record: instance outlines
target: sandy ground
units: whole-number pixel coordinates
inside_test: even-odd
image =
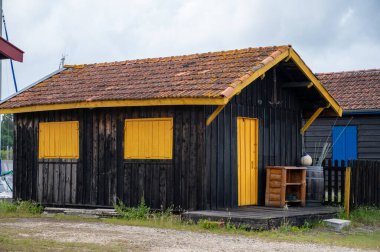
[[[283,251],[359,251],[356,250],[338,247],[309,244],[295,244],[287,242],[270,242],[259,239],[240,236],[214,234],[151,228],[109,224],[93,222],[82,222],[60,221],[45,219],[20,219],[16,221],[0,223],[0,230],[4,228],[10,228],[17,231],[19,236],[31,238],[54,240],[61,242],[78,242],[99,244],[103,245],[112,244],[121,244],[126,250],[143,251]]]

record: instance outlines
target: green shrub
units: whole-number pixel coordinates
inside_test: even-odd
[[[137,208],[132,208],[126,207],[124,203],[119,200],[115,205],[114,203],[114,207],[116,211],[121,217],[129,220],[134,219],[140,219],[138,220],[147,219],[150,217],[150,207],[146,206],[144,198],[142,198]]]

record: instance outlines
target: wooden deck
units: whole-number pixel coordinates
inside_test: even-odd
[[[336,217],[339,208],[322,206],[318,207],[289,207],[288,209],[256,206],[249,206],[247,207],[242,207],[226,210],[215,210],[193,211],[186,212],[181,215],[181,221],[187,221],[191,220],[195,222],[199,220],[206,219],[212,221],[220,221],[226,223],[228,222],[237,226],[244,225],[248,226],[252,229],[262,229],[266,230],[278,227],[286,222],[292,225],[299,226],[303,225],[307,221],[332,218]]]

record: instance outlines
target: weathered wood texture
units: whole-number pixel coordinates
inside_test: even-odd
[[[306,167],[291,167],[271,166],[267,166],[266,169],[266,183],[265,206],[270,207],[278,207],[283,208],[286,204],[291,205],[298,205],[305,206],[306,194]]]
[[[203,192],[202,177],[204,166],[205,118],[203,106],[186,106],[180,107],[117,108],[84,110],[65,110],[61,111],[19,114],[15,116],[15,150],[14,154],[15,188],[14,198],[35,200],[46,204],[65,205],[110,206],[118,199],[122,199],[128,206],[136,206],[143,196],[148,205],[154,208],[169,207],[173,205],[177,208],[194,209],[204,208],[202,197],[206,194]],[[147,117],[174,117],[174,129],[173,160],[124,160],[123,154],[124,144],[124,120],[128,118],[144,118]],[[64,121],[67,120],[78,120],[80,124],[80,158],[76,160],[54,160],[44,159],[38,160],[38,123],[45,121]]]
[[[350,201],[350,205],[353,207],[364,206],[373,206],[380,207],[380,183],[379,185],[380,177],[380,161],[368,160],[357,160],[348,165],[352,166],[351,173]]]
[[[277,96],[280,103],[270,104],[274,97],[273,71],[268,71],[264,80],[258,80],[246,88],[227,105],[210,126],[206,127],[206,118],[215,110],[215,106],[175,106],[82,109],[16,114],[15,119],[15,146],[14,150],[15,198],[38,200],[38,195],[37,178],[40,165],[47,166],[46,161],[38,160],[38,122],[49,121],[79,120],[80,125],[80,157],[76,162],[76,196],[67,201],[49,201],[50,162],[46,175],[47,187],[42,186],[42,195],[48,194],[47,198],[42,197],[42,204],[52,204],[94,206],[111,206],[117,199],[121,199],[129,206],[135,206],[143,195],[149,206],[156,208],[173,206],[178,209],[209,209],[237,207],[238,202],[237,171],[237,117],[259,118],[258,170],[258,205],[264,205],[265,177],[264,166],[293,166],[297,164],[301,151],[301,138],[299,132],[301,125],[302,105],[298,96],[292,89],[281,88],[283,76],[281,72],[277,73],[278,79]],[[130,118],[149,118],[152,117],[174,117],[173,160],[124,160],[124,120]],[[61,160],[61,166],[67,167],[73,165]],[[52,188],[62,188],[62,184],[54,184]],[[71,187],[74,180],[70,178]]]
[[[380,161],[372,160],[360,160],[350,161],[346,165],[343,160],[341,163],[337,161],[333,163],[328,159],[324,164],[325,190],[325,202],[328,204],[343,205],[344,201],[345,185],[345,172],[347,166],[351,167],[350,204],[351,207],[366,206],[380,206],[380,188],[379,184],[380,178]]]
[[[332,126],[346,126],[347,124],[350,126],[357,126],[357,149],[358,159],[372,160],[376,160],[380,159],[380,115],[354,115],[352,116],[343,116],[342,118],[330,117],[324,117],[317,118],[315,122],[308,129],[305,134],[305,151],[313,157],[317,154],[321,153],[321,149],[323,148],[323,143],[328,142],[332,144]],[[327,158],[331,158],[332,152],[331,150],[328,154]]]
[[[278,99],[281,103],[277,105],[271,105],[270,102],[273,98],[274,85],[273,84],[273,72],[271,71],[266,73],[265,79],[256,81],[245,89],[231,101],[212,123],[206,129],[206,171],[204,175],[204,183],[206,187],[205,191],[207,194],[205,198],[207,207],[209,209],[237,207],[238,203],[238,198],[237,185],[238,181],[237,174],[237,117],[259,118],[259,140],[258,147],[259,151],[258,180],[258,205],[264,205],[265,181],[265,166],[293,166],[298,164],[298,158],[301,154],[301,136],[298,130],[302,127],[301,122],[301,106],[298,97],[289,89],[280,88],[282,76],[277,74],[278,80],[277,95]],[[215,110],[215,107],[206,107],[206,114],[209,115]]]
[[[337,161],[333,162],[329,158],[328,160],[324,160],[323,164],[324,182],[324,203],[332,205],[343,205],[344,200],[345,186],[345,176],[346,166],[345,161],[339,162]]]
[[[193,211],[186,212],[181,215],[181,221],[192,221],[196,223],[200,220],[220,221],[238,226],[247,226],[251,229],[258,230],[268,230],[279,227],[285,223],[297,226],[302,226],[307,222],[332,218],[336,218],[339,208],[331,207],[291,207],[287,209],[280,208],[253,206],[246,207],[242,207],[223,211],[219,210]]]

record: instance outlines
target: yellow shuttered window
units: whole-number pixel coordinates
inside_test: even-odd
[[[173,118],[147,118],[143,119],[129,119],[125,120],[124,145],[125,146],[124,153],[125,159],[172,159],[173,131]]]
[[[47,122],[39,123],[39,158],[62,158],[75,159],[79,158],[79,121],[65,121],[63,122]]]

